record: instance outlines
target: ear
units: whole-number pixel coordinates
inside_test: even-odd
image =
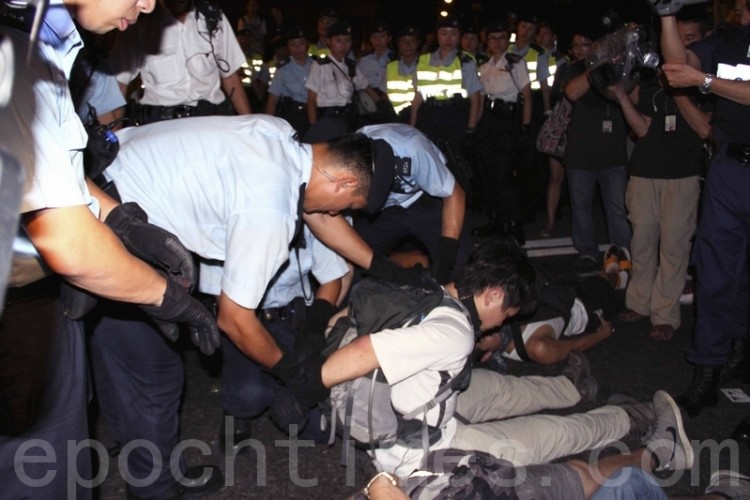
[[[493,287],[489,289],[485,297],[486,302],[485,302],[487,306],[494,305],[501,305],[504,300],[504,291],[500,288]]]
[[[355,177],[350,175],[346,175],[339,178],[336,183],[336,191],[339,191],[341,189],[348,189],[352,190],[359,187],[359,180]]]

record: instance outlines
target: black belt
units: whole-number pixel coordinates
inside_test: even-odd
[[[454,96],[449,98],[443,99],[439,99],[432,97],[429,98],[424,101],[424,104],[429,107],[442,107],[455,105],[464,103],[468,99],[460,94],[455,94]]]
[[[491,99],[487,96],[484,101],[484,107],[485,109],[500,113],[514,113],[518,106],[518,103],[506,101],[501,99]]]
[[[295,310],[292,303],[285,306],[273,308],[264,308],[256,310],[256,314],[261,321],[268,323],[277,320],[286,320],[291,318],[294,314]]]
[[[351,116],[353,112],[353,108],[351,104],[343,106],[318,107],[318,113],[320,117],[346,117]]]
[[[227,100],[219,104],[214,104],[208,101],[201,100],[194,106],[188,105],[158,106],[142,104],[138,104],[138,118],[141,123],[148,123],[158,121],[189,117],[200,116],[227,115],[231,113],[231,106]]]
[[[279,102],[279,110],[285,112],[289,112],[306,113],[307,107],[306,103],[302,103],[295,100],[290,97],[282,97]]]
[[[727,155],[731,158],[746,166],[750,164],[750,145],[741,144],[739,143],[729,143],[727,149]]]
[[[8,287],[6,293],[6,304],[11,304],[21,302],[34,300],[49,297],[55,297],[59,296],[60,284],[60,279],[56,276],[49,276],[42,279],[22,287]]]

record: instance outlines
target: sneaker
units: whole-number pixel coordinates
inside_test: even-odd
[[[631,397],[621,394],[614,394],[609,397],[607,401],[608,405],[618,406],[625,410],[630,418],[630,429],[628,434],[640,444],[644,444],[645,439],[651,435],[656,417],[656,413],[653,402],[640,402]]]
[[[594,402],[598,391],[598,384],[596,380],[590,373],[590,366],[586,357],[580,351],[573,351],[569,353],[567,363],[561,374],[569,379],[577,389],[581,397],[581,402]]]
[[[630,281],[632,271],[631,258],[629,250],[623,247],[619,247],[617,255],[618,260],[619,272],[618,271],[619,279],[617,289],[620,290],[625,290]]]
[[[675,401],[666,391],[661,390],[654,393],[653,403],[656,414],[656,419],[653,432],[649,438],[646,448],[651,452],[658,464],[656,471],[690,469],[694,461],[694,453],[690,442],[685,433],[680,410]]]
[[[612,244],[605,252],[603,258],[603,265],[602,270],[604,273],[615,272],[619,272],[619,266],[618,247]]]
[[[717,470],[711,476],[709,484],[705,492],[706,495],[717,495],[734,500],[750,500],[750,477],[731,470]]]

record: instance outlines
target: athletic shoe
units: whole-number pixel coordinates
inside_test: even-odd
[[[602,271],[605,273],[615,272],[619,272],[619,264],[618,247],[612,244],[605,252],[603,258],[603,264]]]
[[[656,420],[653,432],[647,441],[647,449],[652,453],[658,464],[656,470],[677,470],[690,469],[695,461],[692,446],[685,433],[680,410],[673,398],[666,391],[660,390],[655,393],[653,399],[654,408],[656,413]]]
[[[598,390],[598,384],[596,380],[590,373],[590,366],[586,357],[580,351],[571,351],[568,356],[567,363],[561,374],[566,377],[571,381],[578,391],[581,397],[581,402],[591,402],[595,401]]]
[[[734,500],[750,500],[750,477],[731,470],[717,470],[711,476],[709,484],[705,492],[706,495],[717,495]]]
[[[617,255],[619,268],[619,279],[617,289],[620,290],[625,290],[630,281],[632,270],[630,251],[624,247],[619,247]]]
[[[608,405],[618,406],[625,410],[630,418],[630,429],[628,434],[640,444],[644,444],[645,440],[652,434],[654,424],[656,420],[656,413],[653,402],[640,402],[631,397],[621,394],[614,394],[609,397],[607,401]]]

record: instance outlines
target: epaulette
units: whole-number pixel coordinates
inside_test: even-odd
[[[276,65],[277,68],[280,68],[287,64],[291,61],[291,57],[287,57],[277,62]]]
[[[489,56],[488,56],[484,54],[477,54],[475,57],[477,64],[477,66],[480,66],[484,64],[489,61]]]
[[[328,64],[332,62],[332,59],[326,56],[328,55],[324,54],[321,54],[319,55],[312,55],[311,58],[319,64],[322,65]]]
[[[354,59],[346,58],[345,59],[345,63],[348,69],[349,77],[353,79],[356,74],[356,69],[357,63]]]
[[[472,55],[468,53],[463,51],[459,51],[458,56],[460,61],[462,65],[470,62],[474,62],[476,65],[476,59]]]
[[[539,45],[533,42],[529,45],[531,49],[535,50],[540,54],[544,53],[545,51],[545,49]]]
[[[390,62],[398,60],[398,55],[396,52],[392,51],[390,51],[388,57],[388,62]]]

